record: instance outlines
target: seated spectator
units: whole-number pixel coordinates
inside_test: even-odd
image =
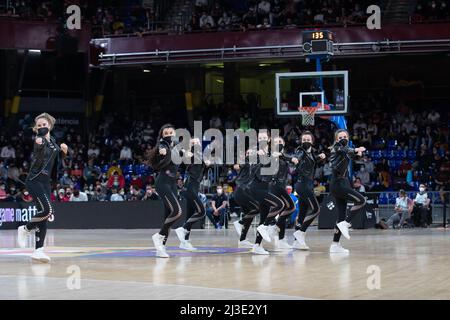
[[[370,176],[369,172],[367,172],[365,165],[361,165],[359,170],[357,174],[356,175],[360,180],[361,184],[365,186],[370,186]]]
[[[118,166],[117,161],[113,161],[112,164],[112,166],[108,169],[107,174],[107,176],[109,179],[114,172],[118,172],[118,175],[121,176],[122,176],[122,169]]]
[[[0,201],[6,201],[9,196],[6,191],[6,187],[5,184],[1,184],[0,187]]]
[[[86,193],[79,190],[81,189],[77,188],[78,187],[74,188],[73,193],[71,196],[69,201],[74,202],[83,202],[88,201],[88,197]]]
[[[361,182],[361,180],[360,178],[356,178],[354,181],[353,185],[353,189],[360,193],[365,193],[366,191],[365,187],[364,186]]]
[[[113,188],[112,191],[112,193],[110,197],[110,201],[124,201],[124,200],[123,196],[117,193],[117,189],[115,188]]]
[[[59,183],[63,186],[67,186],[71,184],[72,182],[72,181],[69,175],[69,171],[67,170],[65,170],[63,176],[59,179]]]
[[[142,189],[144,184],[141,177],[136,174],[133,174],[132,179],[130,183],[130,186],[134,186],[137,187],[138,190]]]
[[[59,188],[57,199],[55,199],[59,202],[68,202],[70,201],[70,197],[66,195],[66,194],[65,190],[61,188],[60,190]]]
[[[28,203],[33,201],[33,197],[30,194],[26,188],[25,187],[22,191],[19,201],[23,202],[27,202]]]
[[[394,209],[395,213],[390,217],[386,223],[390,227],[395,229],[398,225],[399,229],[403,227],[405,222],[410,219],[413,208],[413,201],[407,197],[406,193],[402,188],[399,192],[399,197],[396,198],[396,203]]]
[[[143,197],[142,198],[143,201],[152,200],[158,200],[159,198],[155,190],[152,186],[147,186],[146,189],[146,191]]]
[[[211,15],[207,14],[206,11],[203,11],[201,16],[199,20],[199,26],[201,29],[205,29],[208,28],[208,24],[210,28],[211,28],[215,26],[215,24],[214,20]]]
[[[124,145],[120,153],[120,158],[119,160],[126,163],[131,162],[133,158],[132,157],[132,153],[130,147],[126,145]]]
[[[1,150],[0,157],[3,159],[15,159],[16,157],[15,153],[15,149],[13,147],[11,143],[7,144],[9,145],[4,146]]]
[[[107,201],[108,199],[108,197],[106,193],[102,188],[101,185],[97,185],[91,198],[91,201]]]
[[[428,195],[426,192],[426,187],[424,184],[420,184],[419,189],[419,193],[417,193],[415,198],[414,201],[414,219],[416,223],[420,226],[425,228],[428,227],[428,213],[430,202],[430,198],[429,200]]]
[[[73,168],[74,169],[70,171],[71,176],[74,177],[78,178],[82,176],[83,174],[83,172],[78,164],[75,164]]]
[[[119,172],[115,170],[108,180],[107,186],[109,189],[114,188],[116,189],[125,187],[125,180],[122,174],[119,174]]]
[[[224,225],[226,228],[227,222],[227,214],[226,210],[228,203],[228,198],[223,192],[223,188],[219,185],[216,190],[216,194],[212,198],[210,202],[211,207],[207,209],[206,214],[216,229],[221,229]]]
[[[20,193],[18,189],[17,189],[15,184],[11,184],[9,187],[9,193],[11,200],[12,201],[16,201],[19,196],[20,198]]]
[[[143,196],[140,188],[136,186],[131,186],[128,197],[127,196],[127,201],[141,201]]]

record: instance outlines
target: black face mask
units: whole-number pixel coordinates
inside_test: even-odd
[[[342,139],[339,141],[341,145],[345,147],[346,145],[347,147],[348,141],[347,139],[346,139]]]
[[[302,144],[302,148],[306,150],[308,150],[312,145],[312,143],[308,142],[303,142]]]
[[[162,140],[169,144],[173,143],[172,142],[172,136],[165,136],[167,137],[162,137]]]
[[[39,128],[37,134],[37,135],[42,137],[46,135],[49,131],[49,128],[45,127],[41,127],[43,128]]]

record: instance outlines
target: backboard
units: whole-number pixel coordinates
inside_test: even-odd
[[[348,91],[348,71],[322,71],[318,72],[298,72],[276,73],[275,86],[276,84],[276,116],[283,117],[301,116],[299,109],[300,106],[305,107],[313,107],[317,108],[316,115],[342,115],[347,113],[349,100]]]

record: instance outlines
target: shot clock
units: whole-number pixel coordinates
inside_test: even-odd
[[[303,46],[303,50],[306,55],[333,55],[333,33],[327,30],[316,30],[312,31],[303,31],[303,40],[302,42]]]

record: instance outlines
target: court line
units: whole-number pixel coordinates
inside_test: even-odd
[[[147,282],[143,282],[124,280],[107,280],[101,279],[81,278],[81,284],[85,280],[93,282],[112,283],[120,284],[119,283],[142,285],[147,285],[165,287],[174,287],[189,288],[207,290],[212,290],[229,292],[233,292],[243,294],[268,295],[281,298],[288,298],[298,300],[317,300],[317,299],[300,296],[295,296],[275,293],[241,290],[238,289],[222,288],[206,287],[189,285],[175,284],[166,284]],[[0,275],[0,278],[13,278],[22,277],[35,279],[38,278],[44,278],[56,280],[64,280],[67,278],[59,277],[38,276],[24,275]]]

